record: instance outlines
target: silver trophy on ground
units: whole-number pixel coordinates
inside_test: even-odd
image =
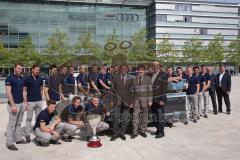
[[[92,137],[90,138],[88,143],[87,146],[93,148],[101,147],[103,145],[100,142],[100,140],[102,139],[98,138],[96,130],[97,130],[98,125],[101,120],[102,116],[98,114],[90,114],[88,115],[87,116],[88,122],[91,127],[92,127],[93,133]]]

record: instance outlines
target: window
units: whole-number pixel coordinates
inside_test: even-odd
[[[187,23],[191,23],[192,21],[192,17],[188,16],[184,16],[184,22]]]
[[[175,6],[175,10],[178,11],[191,11],[192,10],[192,6],[188,4],[176,4]]]
[[[205,28],[200,28],[200,35],[207,35],[207,29]]]
[[[156,22],[167,22],[167,15],[156,15]]]

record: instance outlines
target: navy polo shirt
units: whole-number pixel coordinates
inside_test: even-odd
[[[71,74],[67,76],[64,82],[67,84],[75,84],[75,77]]]
[[[90,80],[94,81],[95,85],[97,82],[98,73],[92,72],[90,72],[88,76],[88,80],[90,81]]]
[[[207,86],[209,80],[210,81],[211,81],[211,77],[210,74],[207,73],[203,75],[204,78]]]
[[[111,81],[111,77],[110,74],[107,73],[105,74],[100,73],[97,78],[97,85],[100,90],[106,90],[101,86],[100,81],[101,79],[103,82],[104,83],[108,86],[109,86],[108,82]]]
[[[82,111],[83,107],[81,106],[77,108],[75,108],[72,104],[66,107],[65,108],[62,112],[61,115],[61,119],[63,122],[67,122],[70,117],[74,119],[72,120],[76,120],[76,118],[81,111]]]
[[[90,101],[85,104],[85,109],[88,115],[89,114],[98,114],[102,115],[103,113],[103,103],[99,102],[99,104],[97,108],[96,108]]]
[[[198,93],[197,92],[197,84],[199,84],[199,80],[197,76],[193,75],[191,77],[187,76],[186,81],[187,84],[188,82],[188,87],[186,91],[186,94],[190,95]]]
[[[41,89],[41,88],[43,84],[43,78],[39,76],[35,77],[35,78],[31,75],[27,77],[24,82],[24,87],[27,87],[27,100],[30,102],[40,101],[42,100]]]
[[[81,85],[85,88],[87,88],[88,84],[88,75],[86,74],[78,73],[80,74],[76,77],[77,83],[81,83]]]
[[[58,77],[59,76],[55,77],[51,76],[46,80],[46,87],[50,88],[49,89],[48,91],[49,97],[50,99],[56,101],[60,101],[60,98],[59,87],[62,82],[62,78]]]
[[[35,129],[40,127],[40,122],[43,121],[45,122],[45,125],[49,125],[50,122],[55,115],[55,113],[49,114],[47,108],[43,110],[42,110],[38,116],[35,124],[33,128],[33,130],[37,130]]]
[[[203,88],[203,83],[206,82],[205,78],[202,74],[198,74],[200,75],[197,75],[198,81],[199,79],[200,88],[199,92],[202,92]],[[196,76],[196,75],[195,74],[195,76]]]
[[[26,78],[24,78],[20,76],[19,77],[13,73],[11,74],[6,78],[5,82],[5,86],[11,86],[11,92],[13,99],[14,103],[19,104],[23,102],[23,87],[25,79]]]
[[[75,86],[75,77],[71,74],[70,74],[65,78],[64,83],[67,87],[67,91],[68,93],[67,94],[71,93],[74,94]],[[64,95],[67,96],[68,98],[68,95]]]

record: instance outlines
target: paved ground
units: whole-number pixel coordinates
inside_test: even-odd
[[[29,159],[38,160],[51,160],[55,159],[60,160],[64,160],[68,159],[75,160],[124,160],[128,159],[135,160],[193,160],[238,160],[240,156],[240,120],[239,122],[240,112],[239,102],[240,96],[240,77],[233,77],[233,85],[231,94],[232,112],[230,116],[224,113],[216,115],[210,114],[208,119],[202,119],[196,124],[191,123],[186,126],[180,123],[176,123],[174,128],[166,128],[166,137],[157,140],[153,137],[149,135],[148,138],[139,137],[133,140],[127,137],[127,141],[118,140],[114,142],[110,142],[108,137],[102,137],[102,141],[103,147],[96,149],[92,149],[87,147],[85,142],[79,140],[75,140],[71,143],[63,143],[59,146],[51,146],[47,148],[36,147],[33,143],[25,145],[17,145],[20,151],[14,152],[8,151],[5,146],[5,138],[4,134],[8,117],[5,104],[0,104],[0,160],[6,160],[10,159],[19,160],[31,160]],[[154,128],[150,128],[150,130],[155,130]]]

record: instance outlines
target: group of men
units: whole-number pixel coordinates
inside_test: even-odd
[[[182,67],[177,68],[176,74],[173,73],[173,68],[168,66],[165,72],[162,65],[158,62],[154,62],[148,68],[143,64],[139,65],[136,70],[132,69],[131,65],[127,64],[116,65],[109,68],[104,64],[99,69],[97,65],[91,66],[88,73],[85,65],[79,66],[79,72],[75,77],[75,67],[61,66],[60,71],[56,65],[51,65],[49,78],[44,78],[40,77],[40,67],[34,64],[28,77],[22,77],[23,67],[21,64],[16,64],[14,68],[14,72],[7,77],[6,82],[6,92],[9,102],[8,101],[9,120],[6,133],[7,141],[7,148],[11,150],[18,150],[14,143],[19,144],[31,143],[31,133],[35,134],[35,144],[42,146],[47,146],[50,144],[59,144],[59,138],[66,142],[71,142],[75,135],[88,139],[91,135],[93,130],[88,121],[88,114],[100,114],[102,118],[97,127],[97,133],[111,128],[112,135],[110,141],[113,141],[119,138],[126,140],[125,134],[129,132],[132,140],[138,136],[147,137],[148,116],[151,111],[154,118],[153,124],[156,128],[156,132],[151,133],[157,138],[161,138],[165,136],[164,128],[166,124],[164,112],[167,101],[167,90],[169,82],[177,83],[185,79],[186,83],[185,88],[187,96],[186,120],[191,120],[196,123],[200,116],[207,118],[209,106],[209,94],[212,101],[214,115],[222,111],[222,98],[223,96],[227,109],[227,114],[230,114],[230,105],[229,94],[231,90],[231,77],[229,73],[225,72],[226,68],[223,64],[220,67],[220,73],[217,75],[213,74],[213,69],[204,65],[201,66],[201,73],[198,66],[188,67],[184,73]],[[22,132],[21,125],[25,111],[27,111],[26,123],[24,137]],[[42,97],[46,97],[47,108],[43,109],[43,101]],[[32,128],[32,119],[35,112],[35,124]],[[217,93],[218,101],[218,108],[217,106],[215,93]],[[111,127],[108,119],[112,120]]]

